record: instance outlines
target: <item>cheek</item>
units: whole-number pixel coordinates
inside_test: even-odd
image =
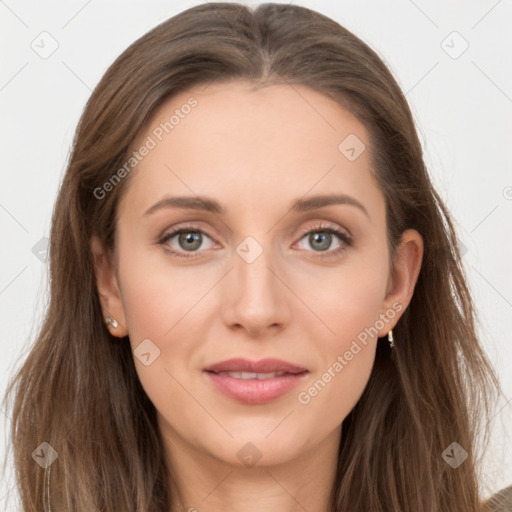
[[[316,280],[316,286],[313,293],[308,293],[308,304],[323,322],[310,315],[310,332],[314,331],[318,334],[315,338],[316,352],[319,356],[313,377],[306,387],[301,388],[297,396],[298,403],[314,418],[319,418],[320,424],[325,421],[332,427],[342,421],[358,401],[369,379],[374,361],[382,302],[384,298],[387,281],[386,262],[372,261],[361,261],[351,260],[352,265],[343,266]],[[319,329],[311,328],[311,323],[322,324]],[[332,411],[327,416],[326,410]]]
[[[334,349],[342,349],[344,345],[366,328],[373,326],[378,318],[385,295],[388,275],[385,266],[386,262],[373,258],[371,262],[368,257],[354,255],[337,268],[323,269],[297,281],[298,285],[295,289],[300,297],[304,297],[304,301],[315,315],[306,315],[310,322],[324,323],[321,330],[317,332],[327,345],[325,348],[330,352]]]
[[[357,404],[367,384],[372,370],[375,353],[375,343],[369,343],[365,346],[359,344],[359,348],[353,352],[349,350],[351,359],[347,360],[346,351],[336,355],[324,369],[314,376],[307,387],[298,391],[296,399],[298,405],[297,416],[309,421],[311,431],[323,433],[329,432],[338,427]]]
[[[171,387],[180,397],[182,393],[170,374],[181,382],[197,369],[197,362],[209,320],[219,317],[213,311],[223,301],[214,299],[216,290],[212,290],[219,279],[219,270],[212,266],[200,270],[196,265],[174,265],[161,247],[144,247],[140,241],[131,241],[127,233],[120,243],[120,259],[119,276],[122,283],[123,304],[137,371],[140,379],[149,396],[157,402],[161,386],[164,386],[168,393]],[[153,349],[159,355],[150,366],[144,366],[137,358],[137,349],[144,341],[152,349],[152,345],[145,340],[149,340],[157,347]],[[170,400],[168,394],[165,399]]]
[[[382,298],[382,285],[378,283],[376,273],[373,281],[368,273],[365,280],[357,279],[355,275],[340,282],[333,282],[323,294],[318,294],[318,306],[323,322],[329,327],[329,331],[323,326],[323,334],[315,339],[315,351],[317,358],[314,372],[307,385],[298,390],[296,400],[303,415],[312,421],[313,429],[323,432],[336,428],[347,416],[359,400],[368,382],[374,362],[378,330],[376,324],[378,320]]]
[[[192,267],[183,267],[173,266],[167,259],[162,248],[155,247],[150,250],[145,250],[125,252],[120,266],[120,277],[123,284],[123,301],[130,334],[134,341],[152,336],[163,341],[171,336],[173,331],[179,330],[182,324],[187,323],[188,315],[212,286],[210,279],[200,277],[198,272]]]

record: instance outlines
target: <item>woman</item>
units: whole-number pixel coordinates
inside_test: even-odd
[[[359,39],[331,19],[301,6],[266,4],[252,10],[239,4],[207,3],[179,13],[135,42],[112,64],[93,93],[79,123],[70,160],[55,207],[50,238],[51,300],[44,325],[28,358],[7,391],[16,393],[12,415],[14,458],[23,510],[209,511],[254,510],[471,512],[483,509],[478,483],[479,433],[486,439],[491,398],[499,383],[475,334],[475,312],[465,279],[451,217],[428,177],[410,110],[396,82],[379,57]]]

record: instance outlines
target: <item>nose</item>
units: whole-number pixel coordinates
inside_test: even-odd
[[[290,318],[289,301],[290,292],[284,283],[275,260],[271,255],[271,251],[266,249],[253,260],[244,254],[243,248],[247,249],[247,245],[233,255],[233,268],[224,283],[222,302],[222,316],[225,323],[232,329],[243,329],[252,337],[262,336],[267,331],[275,331],[282,330],[288,323]],[[250,252],[255,250],[254,245],[249,247]]]

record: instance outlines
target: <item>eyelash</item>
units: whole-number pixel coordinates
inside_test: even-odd
[[[349,235],[335,227],[321,223],[321,224],[312,227],[302,233],[299,238],[300,241],[307,234],[319,232],[334,234],[338,236],[345,245],[334,250],[322,252],[323,251],[318,252],[316,256],[322,259],[330,259],[338,256],[349,247],[353,246],[353,240]],[[209,238],[214,239],[213,238],[197,226],[191,225],[187,225],[164,235],[158,240],[158,244],[163,246],[165,250],[176,256],[185,258],[196,257],[197,251],[188,253],[184,252],[179,252],[173,249],[171,249],[166,245],[169,240],[175,236],[184,232],[198,232],[207,235]]]

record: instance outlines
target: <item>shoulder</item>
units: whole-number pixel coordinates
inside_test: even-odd
[[[512,512],[512,485],[501,490],[489,498],[483,504],[483,508],[482,512]]]

